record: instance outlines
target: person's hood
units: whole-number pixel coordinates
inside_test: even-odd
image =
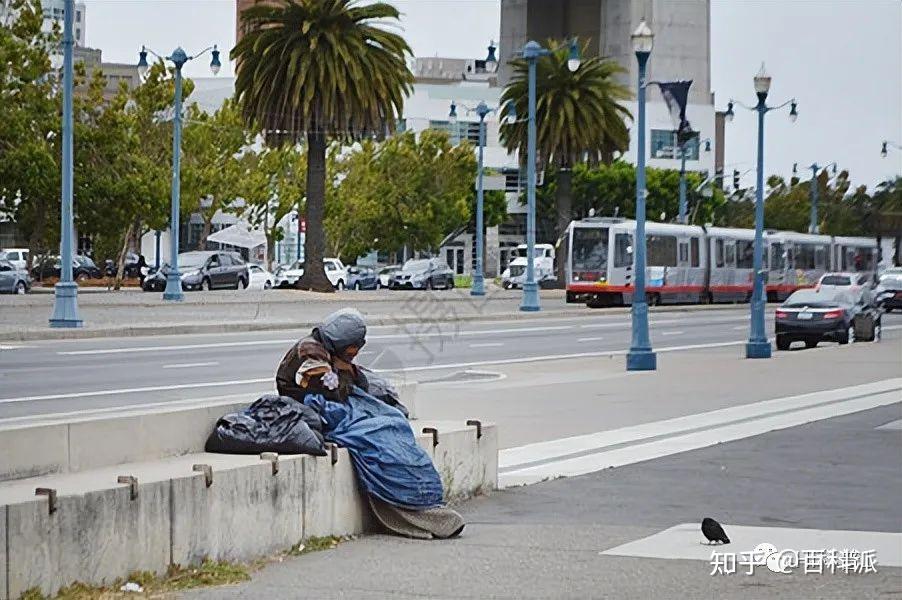
[[[361,347],[365,344],[366,332],[366,324],[363,316],[358,310],[351,308],[345,308],[331,314],[315,329],[315,333],[327,351],[333,354],[340,353],[345,349],[351,346]]]

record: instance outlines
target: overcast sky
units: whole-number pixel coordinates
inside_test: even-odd
[[[902,151],[891,152],[887,159],[879,157],[880,141],[887,139],[902,143],[902,2],[898,0],[711,0],[712,86],[720,110],[731,96],[751,104],[755,101],[752,78],[764,60],[773,79],[770,97],[775,104],[795,96],[799,102],[800,118],[790,126],[787,109],[768,114],[766,132],[766,172],[788,175],[795,161],[801,166],[835,161],[850,171],[853,183],[871,186],[888,177],[902,173]],[[189,54],[216,42],[227,51],[235,42],[235,0],[87,0],[86,44],[103,50],[104,61],[134,62],[142,42],[162,54],[181,44]],[[483,57],[488,41],[500,37],[500,0],[398,0],[393,3],[403,12],[402,29],[416,56]],[[727,131],[725,160],[729,168],[751,168],[755,162],[756,116],[740,109]],[[208,59],[186,67],[188,76],[209,76]],[[221,76],[231,76],[231,65],[224,64]]]

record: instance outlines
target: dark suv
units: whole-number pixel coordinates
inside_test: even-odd
[[[249,277],[248,267],[239,254],[232,252],[223,252],[196,251],[179,254],[178,264],[183,290],[208,290],[220,288],[240,289],[248,287]],[[146,291],[164,291],[166,286],[166,277],[169,271],[169,265],[164,264],[159,270],[147,276],[142,287]]]

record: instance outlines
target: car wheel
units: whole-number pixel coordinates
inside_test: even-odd
[[[450,278],[448,282],[448,289],[454,289],[455,287],[455,283],[453,278]]]
[[[243,278],[239,278],[239,287],[242,289],[247,289],[249,285],[249,281]]]
[[[202,291],[210,291],[211,289],[211,283],[209,278],[204,278],[201,283],[201,287],[200,285]]]
[[[805,347],[809,349],[816,348],[819,342],[815,339],[805,340]]]
[[[338,280],[338,281],[335,287],[336,287],[337,290],[344,290],[345,288],[345,284],[343,280]]]
[[[20,281],[16,283],[15,289],[15,293],[19,295],[24,295],[26,292],[26,286],[24,282]]]
[[[264,290],[268,290],[272,288],[272,282],[271,282],[268,280],[264,282],[264,287],[263,285]]]
[[[355,281],[354,288],[355,290],[359,291],[362,289],[362,285],[361,284],[358,280],[356,283]]]
[[[427,279],[425,285],[425,289],[428,290],[432,290],[433,288],[432,280],[431,279]]]
[[[776,344],[778,350],[783,351],[789,350],[792,342],[792,339],[786,336],[781,336],[777,335]]]
[[[76,281],[82,282],[87,280],[88,276],[84,273],[80,273],[75,277]]]

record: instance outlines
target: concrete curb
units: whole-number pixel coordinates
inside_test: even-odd
[[[66,339],[91,339],[113,337],[129,337],[171,335],[208,334],[265,331],[279,331],[311,328],[319,324],[319,320],[290,321],[186,324],[169,323],[165,327],[153,326],[122,326],[101,328],[59,329],[37,329],[0,333],[0,341],[13,342]],[[424,320],[418,316],[367,316],[367,325],[374,326],[404,325],[418,323],[469,322],[539,320],[549,318],[609,315],[630,315],[630,308],[589,309],[581,308],[550,310],[539,312],[515,312],[444,316]],[[664,313],[687,313],[735,310],[737,305],[725,304],[721,305],[678,305],[649,308],[649,314]]]
[[[63,419],[44,418],[0,428],[0,459],[4,475],[56,471],[51,474],[0,482],[0,600],[16,599],[35,586],[48,596],[76,581],[103,586],[135,570],[164,573],[170,565],[197,565],[205,559],[244,561],[281,552],[312,536],[351,535],[375,530],[367,501],[360,493],[351,458],[346,448],[324,457],[300,455],[271,456],[206,454],[202,444],[216,418],[240,405],[225,400],[176,409],[128,410],[123,413]],[[492,423],[410,421],[419,445],[430,455],[443,481],[447,500],[462,499],[497,487],[498,432]],[[31,453],[56,439],[57,457]],[[52,495],[36,496],[36,487],[53,490]],[[411,390],[405,388],[402,400],[411,403]]]

